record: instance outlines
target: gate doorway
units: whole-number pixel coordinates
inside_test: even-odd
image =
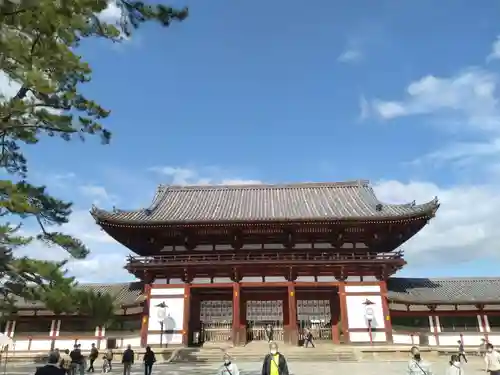
[[[304,342],[306,329],[310,330],[315,341],[332,341],[332,324],[331,301],[324,299],[320,300],[297,300],[297,316],[299,327],[299,338],[300,342]]]
[[[246,303],[247,336],[247,342],[254,341],[268,341],[272,339],[274,341],[284,341],[283,322],[284,318],[283,313],[283,300],[269,300],[263,301],[249,300]]]
[[[207,300],[205,301],[201,301],[200,306],[200,323],[201,327],[200,332],[200,344],[206,342],[225,342],[231,340],[232,330],[232,312],[233,310],[232,301],[220,300]]]

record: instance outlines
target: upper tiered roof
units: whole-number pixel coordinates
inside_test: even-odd
[[[346,220],[356,219],[365,221],[428,216],[432,217],[439,206],[437,198],[420,205],[414,203],[402,204],[386,204],[379,201],[368,181],[351,181],[349,182],[321,183],[307,183],[272,185],[191,186],[179,186],[163,185],[159,186],[150,207],[146,209],[108,211],[93,207],[91,213],[98,222],[138,224],[168,224],[226,222],[309,221]]]

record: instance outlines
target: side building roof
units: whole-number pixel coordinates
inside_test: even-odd
[[[126,283],[116,283],[102,284],[98,283],[80,284],[77,287],[86,290],[93,289],[95,292],[108,293],[115,297],[115,303],[117,307],[138,305],[143,302],[144,298],[143,299],[144,284],[141,282],[130,282]],[[18,308],[31,309],[43,309],[44,307],[43,303],[38,302],[27,301],[23,299],[22,300],[18,300],[16,304]]]
[[[391,301],[410,304],[431,304],[435,303],[448,304],[493,304],[500,303],[500,278],[408,278],[396,277],[389,279],[387,284],[388,292],[388,297]]]
[[[367,221],[428,216],[432,217],[439,206],[437,198],[420,205],[414,203],[402,204],[385,204],[378,200],[369,181],[359,181],[324,183],[306,183],[282,185],[242,185],[220,186],[173,186],[163,185],[159,186],[150,208],[126,211],[115,209],[110,212],[93,206],[91,213],[98,223],[115,224],[167,224],[235,222],[298,221],[343,220],[355,219]]]
[[[441,279],[389,277],[387,284],[389,301],[407,304],[500,304],[500,278],[445,278]],[[137,306],[144,301],[143,290],[143,284],[138,282],[130,283],[100,284],[83,284],[79,287],[114,294],[117,298],[117,306]],[[43,304],[19,301],[18,308],[43,308]]]

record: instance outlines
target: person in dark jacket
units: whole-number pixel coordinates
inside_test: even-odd
[[[131,349],[131,345],[128,345],[126,350],[123,352],[122,359],[123,369],[123,375],[130,375],[131,373],[131,367],[134,362],[134,358],[135,354],[133,350]]]
[[[467,359],[465,354],[465,350],[463,342],[460,340],[457,341],[458,345],[458,353],[459,361],[462,357],[463,358],[464,362],[467,363]]]
[[[82,373],[82,367],[84,372],[84,358],[80,348],[80,346],[75,344],[74,348],[70,353],[71,363],[72,373],[75,374]]]
[[[269,348],[270,346],[270,353],[265,356],[263,363],[262,371],[261,375],[289,375],[289,371],[288,369],[287,362],[283,354],[278,351],[278,346],[275,342],[271,342]]]
[[[87,371],[90,372],[94,372],[94,363],[97,358],[98,358],[99,353],[94,343],[91,344],[91,349],[89,357],[89,367]]]
[[[146,349],[143,360],[144,361],[145,375],[151,375],[152,373],[152,369],[153,365],[156,361],[155,355],[150,346],[147,346]]]
[[[60,356],[59,353],[55,352],[50,352],[48,358],[48,362],[45,366],[37,368],[35,375],[64,375],[66,371],[59,367]]]

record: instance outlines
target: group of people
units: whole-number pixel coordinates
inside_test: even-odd
[[[84,375],[87,361],[81,350],[81,345],[75,345],[71,352],[67,349],[63,351],[56,349],[50,352],[48,358],[47,365],[38,368],[35,375]],[[130,375],[132,366],[136,355],[129,344],[122,354],[123,375]],[[155,354],[148,345],[143,358],[145,375],[151,375],[153,366],[156,361]],[[108,349],[101,359],[103,359],[102,372],[106,373],[112,371],[113,353],[112,349]],[[93,343],[88,358],[89,366],[86,372],[95,372],[94,364],[99,355],[99,351]]]
[[[289,375],[288,365],[286,359],[284,355],[278,351],[278,345],[274,342],[271,341],[269,345],[270,351],[265,357],[263,361],[262,370],[261,375]],[[224,356],[224,362],[218,374],[219,375],[239,375],[240,373],[237,364],[232,361],[230,356],[227,352]]]
[[[486,374],[494,375],[500,375],[500,353],[495,350],[493,344],[487,342],[483,339],[480,348],[480,354],[484,357]],[[420,351],[417,347],[411,347],[411,359],[408,365],[407,375],[433,375],[432,369],[430,364],[422,359]],[[451,355],[447,372],[447,375],[464,375],[464,367],[462,363],[467,363],[467,359],[463,342],[458,340],[458,349],[457,353]]]

